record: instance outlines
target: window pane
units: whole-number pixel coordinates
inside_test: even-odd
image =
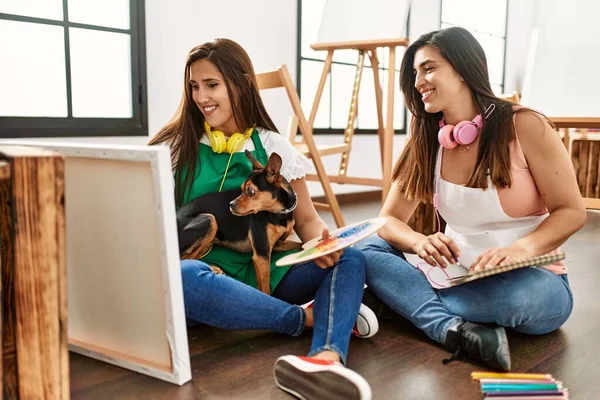
[[[398,71],[395,72],[394,93],[394,106],[393,125],[395,130],[404,129],[404,118],[405,110],[404,99],[402,94],[399,88],[399,73]],[[387,90],[388,74],[387,70],[383,73],[384,77],[382,81],[383,89],[383,108],[384,124],[387,124],[386,118],[387,112]]]
[[[322,70],[324,63],[316,61],[302,60],[301,63],[301,103],[303,111],[307,119],[309,118],[315,97]],[[315,119],[313,128],[330,128],[330,74],[325,84]]]
[[[395,74],[394,91],[394,123],[393,125],[395,130],[404,129],[405,127],[404,121],[406,109],[405,108],[403,95],[400,89],[399,84],[400,74],[397,70]]]
[[[504,39],[483,34],[472,32],[475,37],[484,49],[486,55],[488,67],[489,76],[491,84],[502,84],[503,80],[504,56]]]
[[[380,68],[384,66],[384,48],[380,47],[378,48],[377,49],[377,56]],[[369,56],[365,52],[365,66],[371,66],[371,60]]]
[[[319,59],[326,59],[327,51],[315,51],[310,48],[310,45],[316,42],[322,15],[325,3],[325,0],[315,0],[303,1],[301,0],[302,13],[301,40],[301,57]]]
[[[441,19],[443,22],[461,26],[470,29],[503,37],[505,36],[507,0],[488,0],[484,1],[478,0],[442,0],[442,15]]]
[[[129,0],[104,0],[100,1],[80,0],[68,0],[68,13],[69,21],[79,23],[109,27],[124,29],[130,29],[130,5]]]
[[[358,114],[358,127],[361,129],[377,129],[378,125],[374,79],[373,68],[364,68],[361,83],[359,95]],[[379,75],[380,85],[383,80],[382,72],[378,71]]]
[[[132,118],[132,99],[130,35],[124,34],[75,28],[70,28],[70,40],[71,62],[73,117],[81,117]]]
[[[395,58],[395,66],[397,70],[399,70],[401,66],[402,61],[406,48],[407,47],[400,46],[396,47]],[[383,58],[380,58],[380,63],[382,63],[382,66],[387,69],[389,65],[389,48],[385,47],[383,51]]]
[[[490,80],[491,83],[496,84],[502,84],[503,80],[504,56],[504,44],[505,40],[501,38],[479,33],[472,32],[475,37],[484,49],[486,55]]]
[[[64,43],[64,31],[62,27],[4,20],[0,20],[0,38],[16,38],[20,40],[0,40],[0,53],[5,61],[0,63],[0,115],[5,116],[38,117],[67,117],[68,112],[67,103]]]
[[[351,66],[336,64],[332,64],[332,98],[331,121],[331,128],[346,128],[348,120],[353,86],[356,68],[355,66]]]
[[[0,0],[0,13],[13,14],[18,15],[56,20],[63,20],[63,4],[62,0]]]
[[[476,32],[470,30],[470,31],[482,47],[485,53],[487,61],[489,75],[491,84],[502,84],[504,75],[504,61],[505,39]],[[446,28],[453,25],[446,24],[442,24],[442,28]]]
[[[349,49],[347,50],[335,50],[333,58],[333,62],[343,63],[356,65],[358,61],[358,51],[353,49]],[[387,47],[383,48],[379,47],[377,53],[378,60],[381,67],[387,67],[387,64],[383,65],[384,61],[387,62]],[[370,58],[367,52],[365,52],[365,66],[370,66],[371,62]]]
[[[346,50],[335,50],[333,57],[333,62],[347,63],[356,65],[358,61],[359,54],[357,50],[348,49]],[[366,59],[370,58],[365,53]]]

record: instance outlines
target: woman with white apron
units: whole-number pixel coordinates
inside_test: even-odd
[[[393,175],[394,184],[380,214],[390,220],[375,236],[358,244],[367,258],[367,290],[363,302],[376,311],[390,310],[406,318],[454,354],[447,362],[462,355],[499,370],[511,370],[510,356],[505,327],[522,333],[535,335],[549,333],[559,328],[569,318],[574,302],[563,262],[544,267],[519,269],[453,287],[435,289],[419,268],[422,264],[443,269],[457,262],[473,270],[489,269],[511,261],[554,252],[585,223],[586,213],[568,154],[554,130],[541,115],[524,108],[514,108],[510,103],[495,96],[490,86],[484,50],[466,29],[454,27],[423,35],[407,49],[402,62],[400,84],[409,110],[413,116],[410,135]],[[445,232],[426,236],[412,230],[407,223],[420,201],[431,203],[447,223]],[[413,266],[406,259],[404,253],[416,254],[423,262]]]

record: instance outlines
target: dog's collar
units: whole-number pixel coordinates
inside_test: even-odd
[[[296,206],[297,208],[298,201],[298,197],[296,194],[294,204],[290,207],[279,212],[277,213],[280,214],[288,214],[295,210]]]

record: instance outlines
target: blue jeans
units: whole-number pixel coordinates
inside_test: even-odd
[[[443,344],[449,328],[464,321],[479,323],[494,323],[527,334],[544,334],[556,330],[568,319],[573,307],[573,300],[567,277],[539,268],[527,268],[512,271],[454,287],[439,290],[433,289],[422,272],[407,261],[403,253],[378,236],[372,236],[354,246],[363,251],[367,260],[367,284],[371,291],[390,308],[413,323],[431,338]]]
[[[256,330],[269,330],[293,336],[301,335],[305,326],[305,315],[303,309],[299,306],[314,299],[313,311],[314,317],[313,338],[309,357],[327,349],[336,352],[345,365],[352,328],[357,318],[362,298],[366,274],[366,260],[361,252],[352,248],[346,248],[337,264],[333,267],[326,269],[319,268],[312,262],[295,265],[287,273],[270,296],[261,292],[256,289],[227,276],[214,274],[207,264],[201,261],[191,260],[181,260],[183,289],[186,317],[190,319],[216,327],[227,329]]]

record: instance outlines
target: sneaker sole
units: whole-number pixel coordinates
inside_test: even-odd
[[[332,366],[324,367],[309,365],[294,358],[282,357],[276,361],[274,373],[277,386],[283,390],[303,400],[335,399],[346,400],[371,400],[371,390],[366,381],[361,382],[364,378],[352,371],[340,366]]]

